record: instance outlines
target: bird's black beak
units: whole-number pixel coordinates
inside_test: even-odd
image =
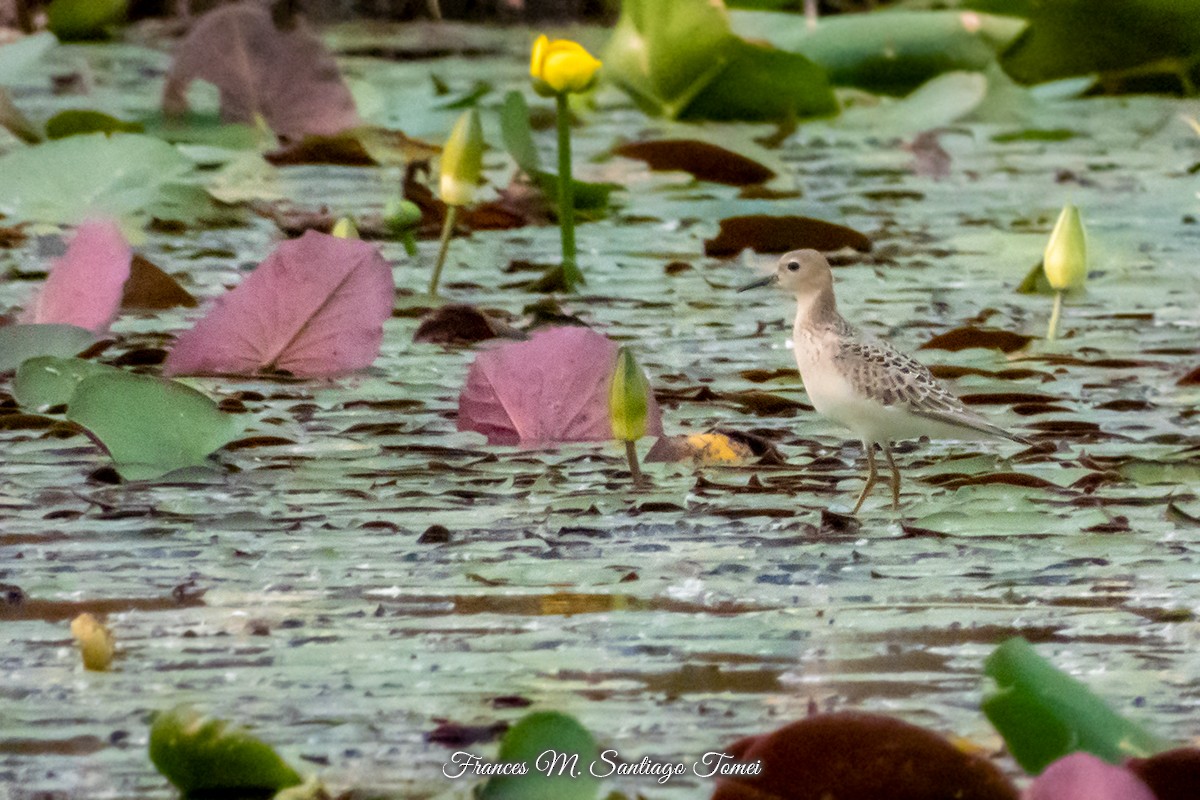
[[[737,290],[739,293],[749,290],[771,285],[777,282],[778,278],[778,273],[772,273],[772,274],[763,278],[754,281],[746,285],[741,287]]]

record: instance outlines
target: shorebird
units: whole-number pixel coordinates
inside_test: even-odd
[[[817,412],[849,429],[862,440],[867,460],[867,479],[851,514],[857,514],[877,479],[874,447],[879,446],[891,471],[892,509],[898,510],[901,477],[891,451],[892,441],[916,438],[975,439],[993,435],[1028,445],[1029,441],[1000,428],[969,409],[922,364],[880,340],[857,331],[837,311],[831,268],[822,253],[806,248],[783,254],[774,273],[740,288],[738,292],[773,284],[796,297],[798,305],[793,331],[794,354],[806,393]]]

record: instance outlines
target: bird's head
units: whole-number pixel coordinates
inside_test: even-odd
[[[810,249],[790,251],[780,258],[774,271],[769,275],[740,288],[738,292],[769,285],[775,285],[790,294],[800,297],[816,295],[832,287],[832,272],[827,260],[820,252]]]

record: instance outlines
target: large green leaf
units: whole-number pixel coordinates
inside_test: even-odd
[[[301,776],[270,747],[244,730],[223,720],[207,716],[185,704],[156,714],[149,735],[149,757],[154,765],[185,797],[229,798],[270,797],[280,790],[303,783]]]
[[[125,17],[129,0],[52,0],[47,10],[47,25],[50,30],[64,40],[80,40],[101,38],[107,35],[108,28],[122,22]]]
[[[16,370],[25,360],[40,356],[72,356],[84,351],[95,342],[95,336],[89,331],[75,325],[56,324],[20,324],[0,327],[0,373]]]
[[[72,224],[99,210],[110,216],[135,217],[157,216],[163,218],[189,220],[212,210],[203,189],[186,182],[193,169],[192,163],[168,143],[148,136],[133,134],[96,134],[70,137],[16,150],[0,158],[0,213],[19,220]]]
[[[88,429],[110,454],[119,473],[126,479],[137,480],[153,479],[177,469],[205,464],[207,456],[229,442],[238,434],[240,426],[234,417],[219,410],[217,404],[203,394],[181,383],[150,376],[121,373],[96,375],[83,379],[68,401],[67,417]]]
[[[590,732],[571,716],[558,712],[544,711],[527,714],[507,732],[502,741],[498,758],[500,762],[525,765],[528,771],[522,775],[497,776],[490,779],[480,793],[481,800],[591,800],[597,796],[600,781],[592,775],[590,768],[594,763],[602,770],[605,766],[599,759],[598,749]]]
[[[1019,637],[1006,641],[985,661],[985,672],[996,681],[998,689],[983,699],[982,709],[995,728],[1003,736],[1012,755],[1028,773],[1037,774],[1054,761],[1072,752],[1086,751],[1116,764],[1129,757],[1144,757],[1170,748],[1172,744],[1151,734],[1117,714],[1078,680],[1060,671],[1036,653],[1027,641]]]
[[[22,407],[33,409],[48,406],[62,405],[68,402],[80,382],[93,375],[119,373],[119,369],[100,363],[78,358],[66,358],[51,356],[38,356],[24,361],[17,370],[12,383],[13,396]]]
[[[1001,64],[1020,83],[1033,84],[1076,75],[1144,70],[1148,72],[1171,73],[1183,77],[1185,86],[1196,79],[1200,55],[1200,0],[1056,0],[1049,2],[1032,3],[1009,0],[975,0],[974,6],[988,11],[1026,15],[1030,26],[1003,54]]]
[[[837,104],[824,71],[805,57],[742,40],[731,31],[724,8],[707,0],[624,0],[620,17],[604,53],[605,75],[626,90],[645,111],[679,119],[769,120],[830,115],[837,112]]]
[[[826,69],[833,84],[898,95],[906,94],[937,75],[950,71],[982,71],[1026,26],[1023,20],[973,12],[888,10],[872,13],[839,15],[823,19],[810,31],[801,15],[766,12],[734,12],[731,17],[734,30],[748,38],[762,39],[783,50],[802,54]]]

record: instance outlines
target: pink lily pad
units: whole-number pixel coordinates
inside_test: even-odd
[[[115,222],[101,218],[81,223],[64,256],[52,266],[45,283],[19,318],[21,323],[54,324],[69,324],[92,331],[95,335],[102,335],[119,313],[124,286],[129,277],[132,252]]]
[[[1023,800],[1156,800],[1156,795],[1140,778],[1127,768],[1108,763],[1089,753],[1075,752],[1056,761],[1043,772],[1024,793]]]

